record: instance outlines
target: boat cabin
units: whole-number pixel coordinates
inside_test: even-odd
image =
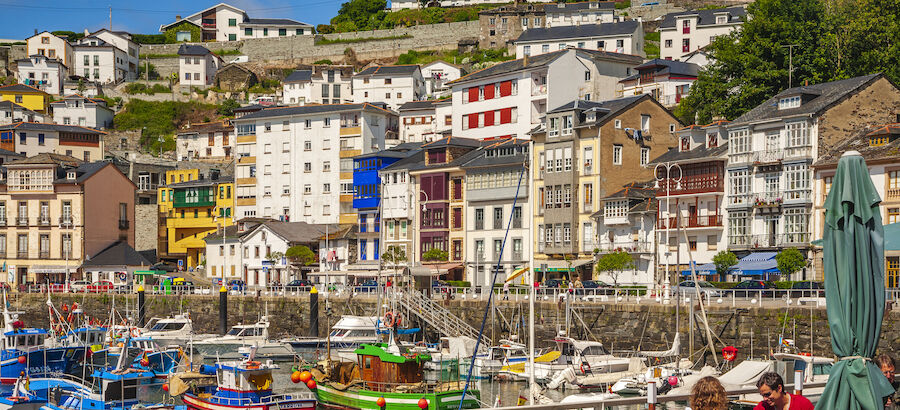
[[[272,370],[277,367],[269,361],[263,364],[256,361],[245,361],[241,362],[224,362],[215,364],[218,389],[221,392],[229,392],[238,394],[239,397],[241,393],[251,393],[257,395],[270,395],[272,392]]]
[[[557,362],[570,364],[574,363],[578,363],[587,357],[598,356],[607,356],[610,354],[600,342],[575,340],[568,337],[558,337],[552,340],[556,343],[560,355],[557,359]]]
[[[77,345],[90,346],[101,345],[105,343],[106,337],[107,329],[102,327],[82,327],[70,331],[66,336],[69,342]]]
[[[834,359],[825,357],[815,356],[804,354],[782,353],[774,353],[773,357],[775,360],[775,372],[781,375],[786,383],[794,383],[794,372],[802,369],[805,381],[803,382],[808,383],[816,381],[826,381],[830,374],[831,369],[834,363]]]
[[[227,336],[240,337],[258,337],[267,338],[267,324],[255,323],[257,324],[243,325],[238,324],[234,326],[228,331]]]
[[[45,347],[45,341],[49,334],[45,329],[30,328],[22,329],[10,331],[4,333],[4,341],[6,349],[14,349],[24,351],[28,351]]]
[[[180,331],[190,324],[190,319],[180,315],[173,318],[152,318],[142,330],[152,332],[169,332]]]
[[[400,349],[406,350],[398,355],[387,351],[389,345],[382,343],[376,344],[362,344],[353,352],[357,354],[360,378],[366,383],[367,389],[377,391],[388,391],[400,384],[423,382],[423,371],[425,362],[430,361],[430,356],[426,354],[410,354],[408,349],[400,347]]]

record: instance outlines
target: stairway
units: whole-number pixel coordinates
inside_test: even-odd
[[[401,305],[433,327],[445,336],[467,336],[477,341],[479,331],[440,305],[417,290],[410,290],[402,293],[398,300]],[[483,348],[494,346],[488,335],[483,334],[481,339]]]

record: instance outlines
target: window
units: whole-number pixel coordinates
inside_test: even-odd
[[[786,181],[786,200],[801,200],[810,198],[809,192],[810,184],[810,175],[807,164],[792,164],[790,165],[785,165],[784,170]]]
[[[584,166],[583,173],[587,175],[592,174],[593,156],[593,147],[585,147],[583,150],[583,154]]]
[[[900,208],[888,208],[887,211],[887,224],[891,224],[900,222]]]
[[[493,229],[503,229],[503,208],[501,207],[495,207],[494,209],[493,220]]]
[[[622,150],[623,146],[618,144],[617,144],[613,146],[613,164],[616,165],[622,165]]]
[[[477,208],[476,207],[474,216],[475,224],[475,230],[483,230],[484,228],[484,209],[482,208]]]
[[[778,106],[779,110],[782,109],[795,108],[801,105],[801,96],[791,96],[793,97],[781,98],[779,101]]]
[[[750,137],[749,132],[746,128],[741,130],[735,131],[730,132],[729,144],[729,154],[739,154],[746,153],[750,151]]]
[[[282,173],[285,174],[289,174],[290,172],[290,164],[282,164]]]
[[[324,161],[323,164],[323,172],[329,172],[331,171],[330,162],[331,161]]]
[[[548,136],[550,137],[554,137],[559,135],[559,118],[557,117],[552,117],[549,119]]]
[[[671,48],[672,46],[672,40],[670,39],[666,39],[664,43],[665,48]]]
[[[545,44],[543,45],[542,46],[542,53],[549,53],[549,45]]]
[[[593,195],[593,187],[591,183],[586,183],[583,187],[584,192],[583,194],[583,198],[584,204],[589,207],[592,203]]]
[[[650,148],[646,147],[642,147],[641,149],[641,153],[640,164],[643,165],[647,165],[649,162],[650,152]]]
[[[522,18],[521,20],[522,26],[523,28],[527,28],[528,26],[529,19],[527,18]]]
[[[785,125],[787,147],[802,147],[809,146],[810,144],[809,130],[808,130],[806,121],[800,121],[796,122],[790,122]]]
[[[615,129],[621,129],[622,127],[622,125],[621,120],[617,119],[614,121],[614,125]]]
[[[750,188],[749,184],[750,182],[748,170],[734,170],[729,172],[729,180],[730,184],[729,197],[729,203],[733,205],[739,205],[749,203],[747,198]]]
[[[571,135],[573,131],[573,119],[571,115],[567,115],[562,117],[562,135]]]
[[[278,35],[281,36],[286,36],[287,32],[287,30],[285,29],[279,29],[278,31]]]
[[[790,243],[801,243],[808,242],[809,238],[808,228],[809,220],[809,215],[807,210],[804,206],[800,208],[787,208],[784,210],[785,224],[784,230],[785,234],[785,242]]]
[[[531,55],[531,46],[527,45],[523,47],[523,55],[527,56]]]
[[[650,130],[650,115],[641,115],[641,130],[644,132],[649,132]]]
[[[331,188],[330,183],[327,183],[323,184],[323,193],[331,193]]]
[[[268,35],[268,28],[263,28],[263,37],[267,37]]]
[[[617,200],[613,201],[607,201],[604,205],[604,218],[623,218],[627,216],[628,204],[628,200]]]
[[[324,120],[324,127],[330,127],[331,123],[331,118],[329,117],[325,117]]]
[[[304,172],[308,173],[311,172],[312,172],[312,165],[310,162],[306,162],[305,164],[304,162]]]
[[[745,210],[740,212],[729,212],[729,241],[731,245],[745,245],[749,244],[749,235],[750,235],[748,214]]]

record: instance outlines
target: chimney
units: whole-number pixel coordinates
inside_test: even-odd
[[[181,20],[181,16],[180,15],[176,15],[175,20],[176,22]]]

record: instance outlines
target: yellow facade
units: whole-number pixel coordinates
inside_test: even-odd
[[[233,224],[235,201],[235,187],[232,178],[224,178],[216,180],[200,179],[200,171],[196,169],[167,171],[166,176],[167,185],[158,189],[158,207],[160,215],[160,253],[162,258],[183,260],[185,268],[194,268],[203,263],[206,245],[204,238],[221,227]]]
[[[22,91],[5,90],[0,87],[0,100],[13,102],[26,108],[36,112],[47,113],[49,108],[50,98],[49,94],[37,89],[28,92]]]

